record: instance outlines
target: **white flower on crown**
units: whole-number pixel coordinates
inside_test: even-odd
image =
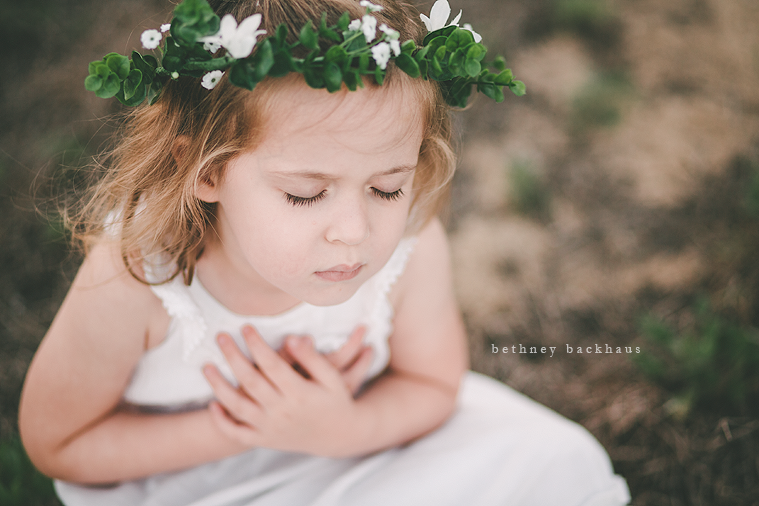
[[[369,15],[365,15],[362,17],[361,28],[367,42],[367,43],[372,41],[376,37],[377,21],[375,17]]]
[[[464,29],[470,31],[473,35],[475,42],[477,43],[481,42],[482,38],[482,36],[478,33],[474,31],[471,24],[467,23],[466,23],[461,27]]]
[[[227,14],[221,19],[219,32],[212,36],[201,37],[198,40],[205,43],[216,44],[225,48],[231,57],[238,59],[242,59],[248,57],[251,53],[256,43],[257,36],[267,32],[264,30],[258,30],[262,18],[261,14],[255,14],[245,19],[238,25],[235,19],[231,14]]]
[[[387,66],[388,61],[390,60],[391,54],[391,49],[390,45],[386,42],[381,42],[371,48],[372,56],[375,61],[380,68],[384,70]]]
[[[161,33],[157,30],[153,29],[149,29],[144,31],[141,35],[141,42],[144,48],[151,50],[157,48],[160,44],[162,37]]]
[[[211,42],[204,42],[203,49],[213,54],[214,54],[220,49],[221,45],[217,43]]]
[[[399,32],[389,27],[384,23],[379,26],[379,30],[384,33],[389,44],[395,56],[399,56],[401,52],[400,41],[399,43],[400,34]]]
[[[166,33],[165,32],[170,30],[171,25],[168,23],[161,25],[160,30],[162,33]]]
[[[365,15],[360,19],[355,19],[349,24],[348,29],[352,31],[362,31],[367,43],[372,41],[376,36],[377,22],[376,18],[370,15]]]
[[[447,0],[437,0],[430,11],[430,17],[420,14],[421,19],[429,32],[453,25],[457,26],[462,14],[462,10],[450,23],[447,22],[451,12],[450,6]]]
[[[218,83],[223,75],[223,72],[219,70],[215,70],[207,73],[203,76],[201,84],[203,87],[209,90],[213,89]]]
[[[399,32],[391,28],[387,25],[383,23],[379,26],[379,30],[385,33],[387,39],[390,40],[398,40],[400,36]]]
[[[367,0],[361,0],[359,3],[360,6],[368,8],[371,12],[377,12],[383,10],[384,7],[381,6],[373,3]]]

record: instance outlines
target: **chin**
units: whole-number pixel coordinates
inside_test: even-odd
[[[314,306],[334,306],[345,302],[351,298],[358,290],[363,283],[335,283],[334,285],[320,290],[315,290],[306,297],[302,298],[303,301]]]

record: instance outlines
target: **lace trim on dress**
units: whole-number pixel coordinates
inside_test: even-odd
[[[180,275],[169,282],[151,286],[151,290],[161,301],[168,314],[172,319],[183,340],[182,358],[186,363],[194,350],[201,345],[208,328],[200,309],[190,295]],[[154,283],[165,279],[169,271],[169,266],[166,262],[150,261],[147,257],[144,262],[144,270],[147,281]]]
[[[389,295],[390,291],[398,279],[404,272],[408,261],[415,246],[417,241],[416,237],[402,239],[393,255],[381,272],[383,274],[377,280],[377,287],[378,295],[371,316],[371,321],[375,330],[379,335],[390,336],[393,331],[393,327],[394,309],[389,299]]]
[[[387,296],[397,280],[403,273],[409,258],[414,248],[417,241],[417,237],[409,237],[401,240],[396,250],[393,254],[387,265],[383,269],[383,276],[379,281],[378,285],[381,294]]]
[[[163,284],[151,285],[151,290],[161,301],[182,339],[182,360],[187,363],[194,352],[202,345],[207,333],[208,327],[200,308],[190,294],[188,287],[183,284],[181,277],[177,277],[171,281]],[[416,237],[402,239],[388,262],[380,272],[376,282],[378,296],[371,314],[371,321],[376,330],[384,330],[383,335],[389,335],[392,330],[393,307],[388,298],[389,293],[395,283],[405,270],[406,264],[416,244]],[[171,267],[160,255],[143,261],[146,280],[153,283],[166,279]]]

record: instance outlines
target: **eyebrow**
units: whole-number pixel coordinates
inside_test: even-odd
[[[293,177],[298,177],[319,180],[327,180],[336,179],[332,176],[324,173],[309,171],[274,171],[273,174],[278,176]],[[371,177],[385,176],[400,173],[406,173],[414,171],[416,169],[416,165],[401,165],[380,173],[375,174]]]

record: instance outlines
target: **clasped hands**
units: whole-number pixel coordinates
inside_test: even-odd
[[[353,397],[361,385],[371,363],[373,349],[362,345],[364,331],[362,327],[357,328],[339,350],[328,354],[317,352],[309,336],[288,336],[279,352],[273,350],[252,326],[244,326],[242,333],[253,362],[245,356],[228,334],[221,333],[217,337],[220,348],[239,383],[239,387],[232,386],[214,365],[206,365],[203,371],[217,398],[208,405],[212,419],[225,435],[245,448],[262,447],[333,457],[345,456],[350,434],[355,432],[358,422],[358,411]]]

